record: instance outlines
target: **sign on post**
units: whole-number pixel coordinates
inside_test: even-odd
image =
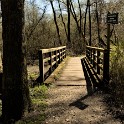
[[[111,13],[113,14],[109,13],[107,15],[107,23],[110,24],[118,24],[118,13]]]

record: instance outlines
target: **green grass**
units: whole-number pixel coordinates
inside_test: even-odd
[[[15,123],[17,124],[40,124],[45,120],[45,116],[44,111],[46,109],[47,105],[45,101],[47,88],[45,85],[43,85],[38,87],[32,88],[30,88],[30,93],[32,101],[33,106],[33,110],[29,113],[28,113],[19,121]]]

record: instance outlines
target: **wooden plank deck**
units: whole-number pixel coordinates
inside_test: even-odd
[[[80,58],[78,57],[73,57],[75,58],[71,58],[64,69],[60,77],[57,81],[56,83],[58,83],[55,85],[62,85],[71,86],[75,85],[73,86],[77,85],[84,86],[86,85],[86,83],[82,67]]]
[[[105,103],[103,102],[104,96],[103,94],[95,93],[91,95],[88,95],[88,86],[85,80],[85,79],[81,63],[80,57],[72,57],[67,63],[62,72],[60,75],[60,78],[55,82],[53,86],[48,89],[48,96],[46,100],[48,105],[47,109],[45,110],[46,118],[43,124],[121,124],[119,121],[114,119],[111,114],[108,114],[107,107]]]

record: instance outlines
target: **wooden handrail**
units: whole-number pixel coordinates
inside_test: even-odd
[[[98,50],[96,51],[101,51],[101,52],[107,49],[97,47],[87,46],[86,47],[86,48],[91,49]]]
[[[102,77],[102,82],[107,83],[109,80],[109,73],[107,71],[109,65],[107,64],[108,62],[107,63],[108,59],[109,53],[107,49],[100,48],[96,47],[86,46],[86,56],[89,61],[90,65],[92,66],[94,71],[96,71],[94,72]]]
[[[61,47],[52,48],[46,49],[42,49],[38,50],[43,52],[41,53],[49,53],[50,52],[59,50],[67,48],[65,47],[67,46],[63,46]]]
[[[51,76],[50,75],[58,66],[64,59],[66,56],[66,46],[61,46],[63,47],[59,47],[47,49],[40,49],[39,52],[39,63],[40,79],[41,83],[43,83],[47,77]]]

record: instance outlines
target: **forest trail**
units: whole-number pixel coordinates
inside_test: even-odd
[[[88,91],[87,92],[88,87],[86,83],[82,67],[80,57],[73,57],[71,58],[70,58],[62,72],[59,79],[55,82],[55,84],[51,86],[48,90],[48,96],[46,100],[48,105],[48,107],[45,111],[46,116],[46,120],[42,123],[45,124],[121,124],[121,122],[119,122],[119,120],[114,119],[107,109],[108,109],[105,102],[104,101],[103,94],[98,92],[95,93],[91,95],[87,95]]]

